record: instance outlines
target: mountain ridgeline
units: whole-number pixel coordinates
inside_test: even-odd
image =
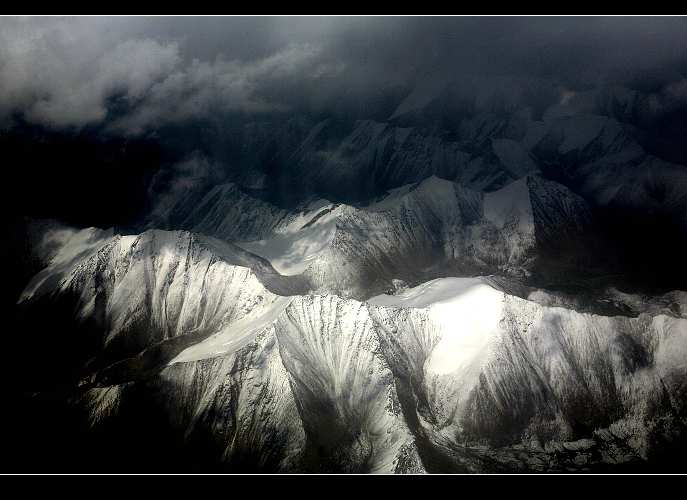
[[[618,87],[579,93],[564,99],[550,81],[495,81],[468,100],[457,83],[409,90],[386,119],[274,112],[259,119],[232,116],[199,125],[186,135],[171,127],[128,147],[141,169],[121,173],[123,213],[117,213],[115,184],[99,201],[96,187],[108,174],[65,187],[66,201],[55,193],[37,207],[17,206],[11,234],[15,261],[8,300],[12,326],[8,346],[18,412],[11,416],[18,451],[14,467],[25,467],[43,449],[40,467],[113,472],[363,472],[368,473],[681,471],[687,424],[687,274],[687,167],[679,163],[681,155],[648,134],[643,97]],[[45,160],[52,150],[73,151],[48,139],[33,153],[5,137],[12,154],[34,154]],[[129,158],[115,139],[106,144],[112,166]],[[84,216],[75,208],[83,189],[94,211]],[[40,415],[55,415],[47,424]]]

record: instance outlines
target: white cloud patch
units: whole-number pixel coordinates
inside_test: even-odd
[[[101,123],[108,118],[108,103],[112,97],[123,98],[127,115],[119,118],[113,128],[128,133],[137,133],[160,124],[197,117],[222,110],[256,112],[284,109],[286,105],[277,99],[270,99],[263,91],[298,78],[322,78],[342,70],[340,66],[319,62],[320,51],[310,44],[292,45],[270,56],[250,61],[226,61],[219,56],[212,62],[195,59],[188,62],[183,59],[179,43],[142,38],[125,39],[106,19],[63,18],[37,19],[6,18],[0,21],[0,119],[6,120],[17,113],[30,122],[56,128],[75,127]]]
[[[368,109],[373,114],[385,108],[383,93],[390,89],[391,97],[414,88],[426,76],[462,83],[468,74],[482,77],[489,85],[473,92],[479,102],[492,99],[495,85],[508,103],[524,99],[510,82],[517,77],[550,79],[568,88],[587,89],[607,80],[621,86],[645,75],[660,75],[652,80],[679,83],[648,99],[649,112],[683,106],[684,55],[671,49],[687,43],[687,21],[679,18],[625,19],[576,19],[364,18],[209,18],[181,17],[0,18],[0,126],[17,114],[30,122],[60,128],[104,123],[121,133],[136,134],[168,124],[229,111],[253,113],[300,108],[308,110]],[[570,107],[582,98],[582,90],[576,96],[561,94],[561,105]]]
[[[77,81],[69,81],[74,77],[67,76],[57,85],[46,86],[41,97],[29,106],[25,114],[26,118],[33,122],[58,126],[79,126],[102,121],[107,116],[106,101],[111,96],[121,92],[127,99],[134,101],[146,94],[154,83],[165,76],[177,66],[180,60],[177,46],[173,44],[163,45],[153,40],[131,40],[119,44],[93,61],[90,68],[85,68]]]
[[[100,122],[107,116],[106,101],[116,93],[121,93],[129,99],[137,99],[144,95],[154,83],[164,77],[181,62],[177,43],[162,43],[153,40],[141,39],[116,42],[106,35],[98,36],[98,28],[103,26],[101,21],[85,22],[81,20],[58,19],[53,21],[29,19],[5,19],[0,24],[0,114],[20,113],[30,122],[55,127],[81,126]]]
[[[246,62],[217,60],[212,63],[194,60],[186,67],[169,74],[165,79],[152,86],[142,102],[132,113],[116,123],[114,127],[135,134],[147,128],[166,123],[183,121],[223,111],[243,111],[253,113],[288,109],[285,103],[268,98],[263,93],[273,85],[291,85],[294,79],[320,78],[341,70],[341,68],[318,63],[319,50],[309,45],[298,45],[289,47],[264,59]]]

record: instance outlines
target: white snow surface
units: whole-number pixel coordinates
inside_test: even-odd
[[[279,297],[267,306],[253,311],[239,320],[226,326],[222,330],[203,341],[193,345],[184,350],[168,363],[172,364],[207,359],[235,352],[256,338],[259,333],[272,324],[293,299],[293,297]]]
[[[424,308],[436,303],[449,302],[456,297],[463,294],[476,287],[487,286],[481,278],[477,277],[469,277],[465,278],[440,278],[423,283],[415,287],[404,290],[403,292],[395,295],[389,295],[383,294],[373,297],[368,300],[368,304],[389,307]]]
[[[502,312],[503,293],[496,290],[479,278],[440,278],[420,285],[395,296],[382,295],[371,298],[368,303],[373,305],[412,308],[428,308],[430,317],[441,332],[441,336],[425,365],[428,374],[441,375],[465,371],[479,362],[485,353],[490,342],[497,334]]]
[[[271,238],[248,242],[238,242],[237,245],[248,251],[267,259],[272,265],[276,271],[283,275],[295,275],[303,273],[319,255],[323,251],[329,246],[333,239],[336,231],[336,220],[340,211],[336,208],[326,207],[319,210],[314,210],[306,214],[302,214],[287,226],[283,228]],[[308,225],[319,213],[326,210],[331,210],[312,223]]]
[[[505,422],[507,435],[520,436],[539,418],[554,430],[553,444],[587,436],[571,432],[565,416],[576,410],[579,400],[599,416],[608,404],[622,412],[620,419],[610,420],[602,426],[635,429],[641,439],[627,441],[636,454],[646,452],[644,421],[666,391],[674,398],[681,394],[687,362],[687,320],[660,313],[666,308],[658,303],[653,312],[635,318],[589,314],[526,300],[495,290],[484,277],[436,279],[393,295],[378,295],[365,303],[328,294],[281,297],[266,290],[248,268],[228,263],[215,248],[187,232],[148,231],[142,235],[108,238],[89,230],[84,233],[55,235],[64,245],[51,262],[55,275],[47,284],[53,292],[78,291],[81,298],[78,315],[91,316],[97,276],[114,276],[107,289],[108,338],[141,330],[129,326],[150,325],[157,334],[140,347],[159,340],[206,330],[209,336],[178,354],[161,373],[172,390],[166,403],[170,415],[192,414],[189,431],[209,417],[215,433],[226,428],[230,410],[240,424],[227,454],[251,444],[257,455],[278,437],[288,444],[278,452],[287,471],[306,448],[305,430],[317,438],[334,436],[329,451],[342,459],[347,471],[393,472],[414,441],[399,406],[397,384],[410,379],[414,385],[406,387],[418,421],[431,442],[461,446],[468,440],[491,440],[494,422]],[[117,417],[117,407],[126,393],[100,388],[89,394],[88,406],[93,420]],[[637,349],[646,354],[647,365],[626,369]],[[572,403],[565,397],[573,392],[576,398]],[[481,471],[477,462],[469,470]],[[465,421],[474,430],[465,432]]]

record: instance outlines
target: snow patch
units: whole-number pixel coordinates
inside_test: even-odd
[[[503,228],[508,223],[515,219],[520,229],[524,231],[528,231],[534,228],[533,219],[529,189],[527,185],[526,179],[520,179],[497,191],[485,194],[484,199],[484,217],[493,223],[499,228]]]
[[[445,301],[449,301],[455,297],[466,292],[471,288],[478,286],[487,286],[481,278],[470,278],[441,278],[429,281],[412,288],[407,289],[401,293],[394,295],[389,295],[383,294],[370,298],[366,303],[374,305],[388,307],[424,308],[436,303],[440,303]]]
[[[299,217],[281,232],[270,238],[251,242],[236,242],[237,246],[268,260],[277,272],[287,276],[300,274],[306,271],[307,269],[320,253],[329,247],[336,233],[336,223],[340,210],[336,209],[330,210],[315,220],[315,216],[329,209],[325,208],[314,212],[308,217]]]
[[[427,308],[430,318],[439,329],[440,337],[425,364],[425,370],[432,375],[440,375],[461,373],[477,365],[488,352],[489,344],[499,332],[499,324],[502,314],[504,294],[485,283],[481,278],[441,278],[425,283],[394,296],[381,295],[368,299],[368,304],[379,306],[413,308]]]
[[[180,353],[167,364],[181,363],[200,360],[219,356],[236,351],[250,342],[262,331],[273,323],[292,301],[294,297],[278,297],[268,306],[260,309],[258,313],[252,313],[233,323],[205,340],[187,348]]]

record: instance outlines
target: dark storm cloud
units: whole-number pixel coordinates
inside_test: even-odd
[[[134,134],[165,123],[177,123],[223,111],[260,113],[298,108],[323,108],[342,99],[356,99],[396,87],[409,89],[425,80],[463,79],[474,76],[544,78],[574,90],[607,83],[617,83],[655,94],[657,106],[680,106],[686,99],[687,19],[681,18],[240,18],[3,18],[0,22],[0,116],[6,120],[16,114],[33,123],[59,128],[108,123],[111,129]],[[109,107],[117,101],[124,111],[114,116]]]

